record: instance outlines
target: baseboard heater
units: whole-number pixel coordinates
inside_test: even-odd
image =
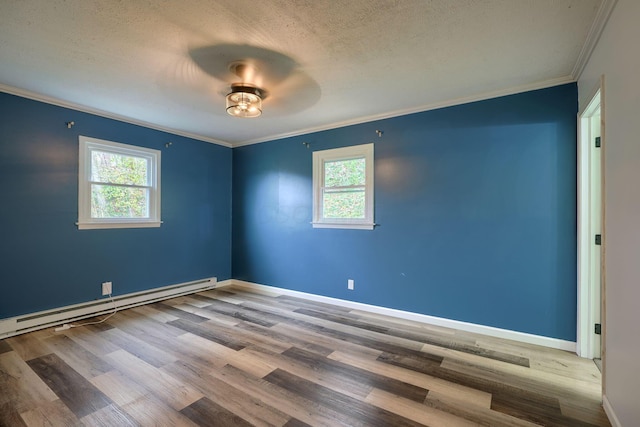
[[[129,308],[188,294],[215,288],[217,284],[217,277],[177,284],[113,297],[113,302],[108,298],[68,306],[0,320],[0,339],[20,334],[76,321],[112,312],[115,304],[118,310]]]

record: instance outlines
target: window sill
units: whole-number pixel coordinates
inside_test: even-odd
[[[311,222],[313,228],[323,228],[346,229],[354,229],[369,230],[373,230],[376,225],[375,223],[342,223],[320,222]]]
[[[161,226],[162,221],[155,221],[151,222],[102,222],[98,223],[90,222],[76,223],[79,230],[94,229],[110,229],[133,228],[156,228]]]

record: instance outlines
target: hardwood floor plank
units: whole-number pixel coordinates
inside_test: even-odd
[[[180,377],[200,391],[211,400],[236,415],[240,415],[253,425],[258,426],[277,426],[285,424],[290,418],[287,414],[246,393],[246,391],[237,388],[201,370],[182,361],[178,361],[170,365],[163,367],[163,370],[176,377]]]
[[[317,368],[313,364],[301,362],[292,358],[282,357],[282,355],[270,352],[266,350],[257,348],[248,348],[243,350],[257,359],[261,359],[268,364],[273,367],[264,377],[275,370],[280,369],[323,386],[337,392],[342,393],[354,398],[364,399],[370,392],[372,388],[369,384],[363,383],[351,377],[346,377],[334,372]],[[235,361],[230,364],[235,365]]]
[[[443,394],[436,392],[430,392],[425,401],[426,406],[439,410],[481,425],[496,427],[536,427],[540,425],[524,420],[496,411],[484,406],[470,405],[454,396],[447,394]]]
[[[338,315],[318,312],[314,310],[304,309],[299,309],[294,312],[346,325],[366,330],[380,333],[396,337],[424,343],[446,348],[497,360],[528,367],[530,361],[526,358],[476,346],[458,342],[450,337],[441,338],[436,336],[413,332],[405,331],[399,329],[379,326],[366,322],[351,319],[345,315]]]
[[[428,390],[393,378],[381,375],[331,359],[326,358],[304,350],[292,347],[281,354],[322,373],[328,373],[338,376],[343,379],[347,379],[389,392],[407,399],[422,403],[426,397]]]
[[[456,416],[446,412],[441,411],[417,402],[403,398],[392,393],[388,393],[382,390],[374,389],[365,401],[370,404],[396,414],[401,414],[405,417],[422,425],[426,425],[434,427],[440,426],[463,427],[474,427],[479,424]]]
[[[292,346],[290,343],[275,339],[271,336],[276,334],[268,334],[256,333],[256,331],[269,331],[269,328],[251,323],[240,321],[234,326],[229,326],[221,324],[213,324],[210,322],[203,326],[214,330],[219,337],[224,337],[225,340],[229,341],[233,340],[238,343],[245,346],[258,346],[279,353]]]
[[[531,368],[534,370],[557,376],[564,377],[571,381],[576,380],[583,382],[590,382],[594,385],[596,389],[600,388],[601,380],[600,382],[601,375],[600,371],[592,360],[588,359],[584,359],[577,361],[572,359],[566,360],[564,354],[554,355],[534,356],[531,361]]]
[[[190,420],[189,418],[152,396],[144,396],[123,406],[122,409],[133,418],[136,422],[145,427],[154,427],[158,426],[167,427],[202,427]]]
[[[602,407],[601,404],[591,402],[587,405],[568,401],[560,399],[561,410],[562,414],[572,419],[575,419],[589,424],[598,426],[603,425],[608,425],[609,422],[607,416]]]
[[[252,376],[230,365],[228,365],[218,371],[213,371],[209,374],[243,391],[248,395],[261,401],[309,425],[326,427],[341,426],[353,426],[347,422],[342,422],[343,418],[339,412],[321,405],[312,399],[307,399],[300,395],[289,391],[267,381]]]
[[[26,361],[28,365],[78,418],[81,418],[88,414],[112,403],[110,399],[101,392],[86,379],[63,361],[60,357],[55,354],[50,354]]]
[[[193,299],[199,301],[200,307],[204,307],[216,301],[220,301],[225,302],[230,304],[239,305],[245,301],[242,299],[238,299],[234,298],[235,294],[233,293],[221,290],[211,290],[198,293],[194,295],[190,295]]]
[[[242,321],[242,320],[227,316],[223,316],[216,312],[204,309],[199,306],[193,306],[190,302],[183,304],[177,305],[175,306],[181,309],[198,315],[207,318],[209,322],[226,326],[232,327],[240,323],[246,323]]]
[[[281,295],[274,299],[280,302],[284,302],[292,304],[297,307],[302,308],[308,308],[314,310],[321,310],[326,312],[341,313],[347,313],[351,311],[351,308],[343,307],[327,303],[317,301],[313,301],[301,298],[291,296],[287,295]]]
[[[283,427],[311,427],[310,425],[294,418],[292,418],[284,424]]]
[[[385,363],[380,362],[374,359],[361,357],[339,351],[334,351],[329,358],[372,372],[399,380],[429,390],[429,394],[436,392],[448,396],[454,397],[461,403],[465,405],[477,406],[489,409],[491,402],[491,394],[468,387],[453,383],[428,375]]]
[[[63,360],[70,366],[73,366],[75,370],[87,379],[103,374],[114,369],[105,361],[84,348],[65,335],[58,335],[44,339],[48,346]]]
[[[0,340],[0,354],[5,353],[11,351],[13,351],[12,347],[10,346],[6,340]]]
[[[191,295],[186,295],[176,298],[169,300],[164,301],[176,307],[183,306],[189,306],[199,308],[209,305],[211,298],[204,297],[200,294],[189,294]]]
[[[0,427],[27,427],[24,421],[20,415],[17,409],[10,400],[4,402],[0,401]]]
[[[37,331],[27,335],[20,335],[12,337],[6,339],[6,341],[11,347],[23,360],[27,361],[34,358],[46,355],[51,353],[51,349],[40,338],[48,337],[51,334],[43,334],[43,331]]]
[[[441,365],[441,367],[466,374],[511,386],[529,390],[537,393],[571,401],[575,399],[586,403],[591,402],[601,402],[600,386],[596,385],[591,382],[572,379],[562,376],[551,375],[548,373],[514,366],[503,365],[484,359],[468,360],[452,359],[446,358]]]
[[[169,375],[129,353],[124,350],[119,350],[105,356],[106,360],[129,378],[141,384],[163,402],[178,411],[204,396],[192,387]]]
[[[383,354],[378,360],[438,377],[442,379],[485,391],[492,394],[492,400],[491,409],[531,422],[551,426],[574,425],[578,426],[586,425],[578,420],[571,419],[561,414],[559,400],[552,396],[543,395],[539,393],[522,388],[507,385],[501,382],[478,377],[469,374],[431,365],[419,364],[413,359],[395,355]]]
[[[123,406],[146,396],[149,392],[144,387],[134,380],[117,371],[112,371],[93,378],[89,381],[119,406]]]
[[[281,369],[277,369],[269,374],[264,379],[283,388],[339,412],[343,416],[347,418],[353,425],[384,426],[420,426],[420,424],[381,408],[358,400],[341,393],[336,392],[325,387],[289,373]]]
[[[168,339],[177,337],[183,333],[183,331],[164,322],[155,320],[147,316],[136,308],[120,312],[107,322],[111,324],[133,336],[139,337],[149,335],[167,340]]]
[[[37,407],[48,402],[54,401],[59,398],[47,385],[27,364],[16,352],[7,352],[0,355],[0,405],[9,406],[13,409],[11,413],[19,414]]]
[[[111,404],[82,418],[81,421],[84,426],[98,427],[137,427],[141,425],[122,409],[116,405]]]
[[[234,326],[236,328],[258,336],[268,337],[278,342],[284,347],[289,347],[294,346],[325,356],[329,355],[333,352],[332,348],[318,344],[309,340],[307,335],[303,338],[294,333],[283,333],[274,329],[279,325],[269,328],[253,324],[241,322]]]
[[[162,312],[168,313],[176,317],[195,323],[200,323],[208,320],[208,318],[191,313],[180,309],[162,302],[158,302],[149,305],[150,307]]]
[[[67,337],[86,350],[98,356],[120,349],[120,347],[106,339],[102,336],[100,332],[96,332],[84,327],[79,328],[73,328],[59,333],[58,335]]]
[[[122,349],[151,365],[155,367],[160,367],[166,364],[171,363],[176,360],[176,357],[146,342],[139,338],[134,336],[119,328],[115,328],[100,333],[102,337],[106,339],[117,346],[118,350]],[[113,352],[108,353],[112,354]]]
[[[278,363],[272,361],[280,359],[266,357],[264,352],[255,351],[255,348],[245,348],[245,349],[238,351],[234,357],[229,359],[229,364],[237,368],[258,378],[261,378],[268,374],[278,367]],[[271,354],[275,354],[277,353],[269,352]]]
[[[178,360],[186,361],[199,367],[205,370],[220,368],[235,358],[238,352],[223,345],[190,333],[186,333],[177,338],[176,342],[181,348],[188,349],[188,351],[181,351],[176,353],[185,353],[184,357],[178,357]]]
[[[382,351],[346,341],[320,334],[294,325],[284,324],[280,324],[268,329],[287,335],[301,337],[305,337],[306,341],[323,347],[336,349],[337,347],[343,352],[364,357],[377,358],[382,352]]]
[[[141,305],[143,306],[138,306],[131,309],[137,313],[142,315],[146,317],[151,320],[162,323],[166,323],[170,321],[180,318],[164,311],[159,310],[148,305]]]
[[[419,355],[423,358],[431,360],[436,363],[440,363],[443,358],[433,355],[429,355],[419,350],[423,345],[420,343],[411,342],[381,334],[377,337],[373,337],[367,331],[363,331],[359,334],[354,331],[345,332],[343,328],[335,328],[335,324],[333,325],[323,326],[304,321],[295,320],[293,323],[305,330],[309,330],[338,340],[394,354]]]
[[[182,329],[173,326],[162,324],[158,328],[158,322],[154,321],[138,322],[138,326],[134,328],[127,324],[124,328],[128,334],[145,343],[152,353],[156,352],[165,354],[167,357],[162,360],[146,360],[156,367],[160,367],[179,359],[185,359],[192,363],[204,366],[216,366],[215,360],[212,360],[211,355],[220,353],[220,348],[216,346],[208,346],[203,343],[203,340],[193,340],[194,335]],[[185,322],[189,325],[203,325],[204,321],[196,324],[180,318],[169,321],[178,323]],[[185,339],[193,341],[193,347],[188,344],[185,346],[176,345],[176,342],[185,341]],[[162,328],[170,328],[172,334],[167,336],[163,333],[167,330]],[[140,354],[144,360],[148,359],[147,351]],[[130,353],[140,350],[129,348],[127,349]]]
[[[411,331],[424,332],[437,334],[441,336],[448,336],[452,337],[456,334],[456,330],[446,327],[426,324],[418,321],[400,318],[396,318],[381,314],[359,310],[352,309],[348,313],[362,320],[366,320],[376,324],[387,325],[393,327],[404,328]],[[476,342],[472,338],[469,342]]]
[[[61,400],[58,399],[52,402],[48,402],[33,409],[20,414],[26,425],[30,427],[51,426],[51,427],[64,426],[83,426],[83,424],[78,418]]]
[[[238,305],[217,300],[211,300],[213,301],[202,309],[217,313],[221,315],[268,327],[275,325],[277,322],[270,321],[261,316],[259,316],[243,308]]]
[[[208,340],[225,346],[233,350],[240,350],[251,344],[236,340],[234,337],[224,333],[220,333],[215,325],[207,324],[206,322],[199,324],[195,324],[185,320],[180,319],[168,323],[169,324],[192,334],[199,336]]]
[[[356,328],[368,330],[385,334],[389,331],[389,327],[380,326],[367,322],[356,320],[348,317],[349,312],[344,312],[338,315],[332,313],[322,312],[306,308],[298,308],[293,312],[337,323],[352,326]]]
[[[235,426],[244,427],[250,427],[253,425],[235,414],[227,410],[221,406],[207,398],[204,397],[179,411],[200,426],[210,425],[214,419],[216,426],[225,427],[231,427]]]

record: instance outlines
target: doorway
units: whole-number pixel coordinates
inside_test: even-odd
[[[579,134],[578,155],[578,306],[578,321],[577,352],[579,356],[593,359],[601,370],[604,351],[602,337],[604,330],[604,293],[603,266],[604,252],[603,165],[604,125],[603,78],[584,110],[579,114],[578,123]]]

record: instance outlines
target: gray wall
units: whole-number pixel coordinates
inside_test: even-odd
[[[610,18],[594,52],[578,82],[581,108],[585,107],[601,75],[605,76],[604,106],[605,122],[604,138],[605,172],[605,255],[606,309],[605,326],[604,395],[622,426],[634,426],[640,424],[640,370],[637,365],[640,358],[640,341],[638,337],[640,290],[640,258],[640,192],[638,188],[640,181],[640,85],[638,78],[640,74],[640,57],[636,43],[640,38],[640,2],[636,0],[619,0]]]

